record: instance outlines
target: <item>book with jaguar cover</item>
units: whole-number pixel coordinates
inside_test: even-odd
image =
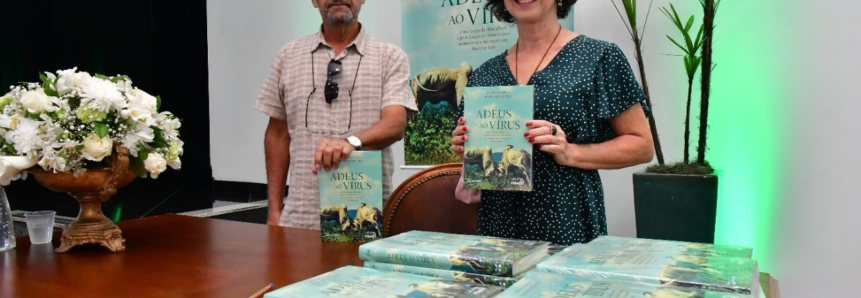
[[[752,258],[752,249],[747,247],[688,242],[625,237],[609,236],[601,236],[588,243],[590,245],[651,251],[677,252],[694,255],[739,257],[748,258]]]
[[[359,247],[359,255],[362,260],[369,261],[450,270],[489,275],[510,277],[518,275],[530,269],[547,255],[548,242],[538,241],[516,240],[484,236],[451,234],[434,232],[411,231],[364,244]]]
[[[466,87],[464,93],[464,119],[469,130],[464,148],[464,184],[464,188],[491,190],[518,191],[532,191],[533,161],[533,146],[524,135],[529,129],[525,123],[533,118],[534,88],[530,86]]]
[[[411,274],[377,270],[373,269],[354,266],[346,266],[303,281],[289,285],[265,294],[263,298],[309,298],[328,297],[351,298],[395,298],[418,297],[487,298],[492,297],[502,291],[502,287],[449,280],[439,279]]]
[[[656,284],[668,284],[679,287],[745,295],[757,294],[759,285],[758,280],[759,274],[756,260],[747,258],[702,256],[682,254],[677,252],[660,252],[633,250],[622,248],[596,246],[585,244],[576,244],[550,257],[536,265],[535,271],[573,275],[592,278],[605,278],[644,282]]]
[[[574,298],[578,297],[585,298],[641,298],[645,297],[660,298],[749,298],[749,296],[702,290],[703,289],[682,288],[669,285],[598,278],[594,278],[538,272],[533,271],[526,274],[522,279],[495,298],[552,298],[567,297]]]
[[[382,162],[381,151],[352,151],[345,160],[340,161],[338,168],[327,171],[322,169],[318,171],[318,185],[320,204],[321,233],[323,242],[366,242],[381,238],[383,226],[382,219],[383,200],[382,169]]]
[[[489,275],[450,270],[414,266],[406,265],[365,261],[363,267],[381,270],[399,272],[450,280],[454,280],[501,286],[505,288],[509,287],[523,277],[524,273],[514,277],[506,277]]]

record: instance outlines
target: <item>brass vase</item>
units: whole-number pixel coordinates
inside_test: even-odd
[[[100,205],[116,194],[117,189],[124,187],[134,180],[135,176],[129,169],[129,150],[115,143],[113,154],[106,159],[108,167],[99,169],[89,169],[76,177],[73,173],[56,173],[36,167],[28,170],[42,186],[53,191],[67,193],[79,202],[80,208],[78,216],[64,231],[61,238],[61,246],[54,251],[61,253],[65,252],[75,246],[87,244],[99,244],[114,252],[121,252],[125,250],[125,240],[119,227],[104,215]]]

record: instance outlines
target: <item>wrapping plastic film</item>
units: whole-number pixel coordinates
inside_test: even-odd
[[[580,244],[569,247],[539,263],[536,267],[535,271],[569,275],[592,279],[609,279],[639,282],[657,285],[670,285],[682,288],[703,290],[743,295],[747,297],[758,294],[759,290],[758,273],[758,266],[756,261],[748,258],[718,257],[685,254],[677,252],[656,252]]]
[[[362,260],[369,261],[459,271],[489,275],[509,277],[516,276],[530,269],[537,263],[546,257],[547,253],[548,242],[537,241],[515,240],[483,236],[464,235],[417,231],[412,231],[360,245],[359,255]]]

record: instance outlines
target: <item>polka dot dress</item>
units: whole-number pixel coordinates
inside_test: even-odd
[[[533,75],[529,82],[535,89],[534,117],[558,124],[566,133],[569,143],[597,143],[609,140],[616,137],[608,120],[639,102],[646,108],[644,96],[622,51],[614,44],[590,38],[581,35],[568,42],[546,67]],[[482,199],[479,212],[478,234],[519,239],[541,240],[564,245],[587,242],[601,235],[607,235],[607,228],[602,186],[598,171],[561,166],[548,154],[533,147],[534,159],[534,192],[482,191]],[[476,69],[469,81],[469,86],[504,86],[517,84],[505,59],[507,53],[502,53],[486,62]],[[463,103],[458,107],[458,118],[463,115]]]

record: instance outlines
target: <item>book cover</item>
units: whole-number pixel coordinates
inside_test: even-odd
[[[410,84],[419,112],[408,120],[405,136],[403,140],[405,165],[435,165],[462,161],[449,148],[451,123],[462,100],[464,89],[468,84],[474,70],[487,60],[514,45],[518,37],[517,28],[495,17],[485,6],[487,1],[473,0],[448,0],[440,1],[418,0],[401,0],[402,36],[402,48],[408,57],[410,69]],[[570,13],[566,18],[559,21],[560,25],[569,30],[574,30],[574,14]]]
[[[687,242],[624,237],[608,236],[600,236],[587,244],[591,245],[618,248],[623,248],[650,251],[655,251],[676,252],[693,255],[718,256],[722,256],[752,258],[752,249],[746,247]]]
[[[758,290],[758,269],[756,261],[748,258],[698,256],[674,252],[653,252],[578,244],[570,247],[548,258],[537,265],[536,271],[596,278],[598,277],[636,281],[659,284],[667,284],[679,287],[746,295],[756,294]]]
[[[500,86],[496,87],[467,87],[464,93],[464,117],[469,130],[464,150],[464,188],[512,191],[533,191],[532,173],[533,160],[532,153],[533,146],[523,135],[529,130],[525,124],[533,118],[534,91],[532,86]]]
[[[275,290],[264,295],[264,298],[309,298],[328,297],[353,298],[447,297],[458,298],[481,298],[492,297],[502,291],[502,288],[497,286],[438,279],[416,275],[389,271],[383,271],[353,266],[346,266],[327,273]]]
[[[525,275],[524,273],[514,277],[505,277],[481,274],[459,271],[431,268],[406,265],[365,261],[363,267],[385,271],[389,271],[413,274],[430,277],[451,280],[470,282],[484,284],[496,285],[505,288],[509,287]]]
[[[450,234],[433,232],[411,231],[364,244],[359,247],[359,255],[362,260],[369,261],[451,270],[489,275],[510,277],[515,276],[531,268],[546,256],[548,243],[541,241],[514,240],[483,236]]]
[[[702,290],[700,289],[682,288],[666,285],[644,283],[598,278],[590,278],[539,272],[530,272],[517,283],[496,297],[501,298],[551,298],[568,297],[573,298],[577,297],[604,298],[641,298],[645,297],[658,298],[748,298],[748,296]]]
[[[329,242],[367,242],[381,237],[383,226],[382,220],[383,198],[382,175],[382,160],[380,151],[352,151],[347,159],[341,161],[338,168],[330,171],[318,170],[318,185],[320,200],[320,216],[322,240]]]

